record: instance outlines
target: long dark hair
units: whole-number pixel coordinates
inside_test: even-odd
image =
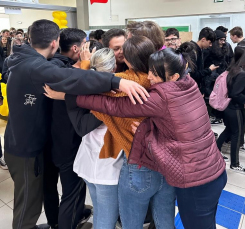
[[[231,63],[228,68],[227,71],[229,71],[229,73],[227,77],[227,80],[228,92],[230,88],[231,89],[233,82],[238,74],[245,71],[245,46],[237,46],[234,51],[234,56]]]
[[[126,40],[123,46],[123,53],[125,58],[131,65],[134,70],[139,72],[148,73],[149,69],[148,62],[150,55],[156,51],[154,45],[151,40],[146,37],[142,36],[133,36],[133,37]]]
[[[180,75],[180,79],[184,77],[187,73],[187,63],[189,68],[193,70],[194,69],[194,65],[189,55],[193,52],[194,48],[193,44],[189,42],[185,42],[176,50],[169,48],[156,52],[151,55],[149,59],[149,68],[152,73],[156,76],[158,76],[162,78],[165,83],[167,81],[165,72],[167,72],[171,76],[177,73]]]

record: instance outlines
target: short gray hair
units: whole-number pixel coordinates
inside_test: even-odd
[[[102,48],[94,53],[91,58],[90,65],[91,69],[96,69],[94,70],[104,72],[108,72],[112,73],[116,66],[116,61],[115,57],[114,52],[112,49],[106,48]]]

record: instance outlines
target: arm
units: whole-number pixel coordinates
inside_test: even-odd
[[[138,104],[133,105],[128,97],[124,97],[116,98],[99,95],[83,96],[78,96],[76,101],[78,106],[88,109],[93,110],[113,116],[122,117],[155,117],[159,116],[162,117],[166,106],[165,98],[159,95],[158,91],[155,90],[150,93],[150,97],[142,105],[137,103]]]
[[[85,109],[77,107],[76,101],[76,97],[78,96],[70,95],[66,95],[65,98],[67,109],[68,114],[73,126],[77,133],[79,135],[82,137],[84,136],[98,127],[103,123],[92,114],[90,112],[90,110]]]

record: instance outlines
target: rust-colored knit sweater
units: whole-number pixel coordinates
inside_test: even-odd
[[[133,136],[131,125],[135,121],[140,122],[144,119],[143,117],[135,118],[123,118],[111,116],[97,112],[93,111],[91,112],[108,127],[108,129],[104,137],[104,145],[101,150],[100,154],[100,158],[106,158],[111,157],[116,158],[122,149],[126,152],[126,157],[128,158],[130,151],[134,135]],[[128,70],[121,73],[116,73],[115,75],[124,79],[131,80],[136,82],[147,89],[150,87],[150,83],[147,77],[147,73],[137,72],[133,70]],[[127,94],[121,92],[116,94],[110,93],[105,93],[105,95],[113,97],[120,97],[127,96]],[[86,63],[82,61],[81,66],[84,69],[88,67],[88,62]]]

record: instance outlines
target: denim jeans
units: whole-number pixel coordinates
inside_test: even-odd
[[[91,197],[93,204],[93,228],[96,229],[115,229],[115,227],[119,214],[118,193],[118,185],[104,185],[89,183],[88,181],[84,180],[88,186]]]
[[[226,184],[227,180],[227,175],[225,170],[218,178],[213,181],[203,185],[189,188],[176,188],[176,191],[179,211],[182,222],[185,229],[216,229],[216,222],[215,218],[217,209],[218,202],[222,191]]]
[[[145,167],[141,167],[140,169],[138,165],[132,165],[128,164],[125,158],[123,166],[121,170],[119,181],[119,208],[123,229],[142,229],[149,204],[150,204],[156,228],[159,229],[171,229],[175,228],[174,226],[175,210],[175,199],[176,197],[174,188],[167,184],[166,180],[160,173],[151,170]]]

